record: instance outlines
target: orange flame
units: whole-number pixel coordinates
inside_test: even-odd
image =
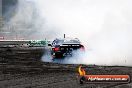
[[[78,71],[80,76],[84,76],[86,73],[84,69],[82,69],[82,66],[79,66]]]

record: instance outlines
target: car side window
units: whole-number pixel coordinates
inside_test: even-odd
[[[56,45],[55,44],[55,39],[52,43],[52,46]]]
[[[57,39],[52,42],[52,46],[55,46],[57,44],[58,40]]]

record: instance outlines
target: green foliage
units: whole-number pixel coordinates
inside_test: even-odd
[[[39,46],[43,46],[47,45],[47,41],[45,40],[31,40],[33,41],[29,41],[29,44],[33,46],[37,46],[35,45]]]

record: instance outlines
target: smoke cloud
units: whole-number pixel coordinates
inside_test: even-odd
[[[112,1],[104,0],[65,0],[48,0],[50,1],[44,0],[37,0],[38,8],[40,8],[41,16],[46,17],[47,20],[49,24],[54,25],[59,29],[61,29],[61,34],[66,33],[68,37],[78,37],[86,47],[86,54],[78,60],[77,57],[73,57],[72,59],[68,60],[68,64],[70,60],[72,64],[73,63],[93,64],[104,65],[122,65],[131,66],[132,62],[132,54],[131,56],[132,48],[132,35],[131,37],[132,29],[131,31],[132,25],[132,10],[131,12],[132,7],[130,3],[132,2],[131,0],[125,0],[127,1],[119,0],[110,0]]]
[[[5,33],[4,35],[5,39],[42,39],[44,40],[45,38],[50,39],[56,36],[56,34],[60,34],[56,31],[56,28],[54,26],[50,25],[47,24],[45,17],[40,16],[41,14],[39,12],[39,8],[37,8],[35,1],[29,0],[15,0],[18,2],[14,5],[8,6],[8,2],[6,7],[8,8],[8,9],[3,16],[5,18],[4,22],[5,21],[3,29]]]
[[[30,35],[34,38],[40,38],[47,37],[48,39],[52,39],[58,37],[62,37],[64,33],[65,33],[67,37],[76,37],[80,39],[85,46],[86,50],[86,54],[84,56],[83,54],[81,58],[75,60],[76,57],[72,58],[71,62],[86,64],[110,65],[119,65],[132,66],[132,53],[131,55],[132,49],[132,7],[131,5],[132,1],[130,0],[25,0],[21,0],[20,3],[17,13],[12,19],[10,22],[13,23],[24,22],[24,24],[28,24],[28,27],[22,26],[19,27],[19,30],[24,31]],[[28,3],[27,2],[33,3],[31,6],[27,5],[27,7],[24,6]],[[29,25],[30,22],[30,27]]]

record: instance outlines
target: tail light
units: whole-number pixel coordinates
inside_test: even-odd
[[[83,45],[82,44],[80,50],[85,51],[85,49]]]
[[[59,47],[57,47],[52,49],[55,51],[59,51],[60,50]]]

